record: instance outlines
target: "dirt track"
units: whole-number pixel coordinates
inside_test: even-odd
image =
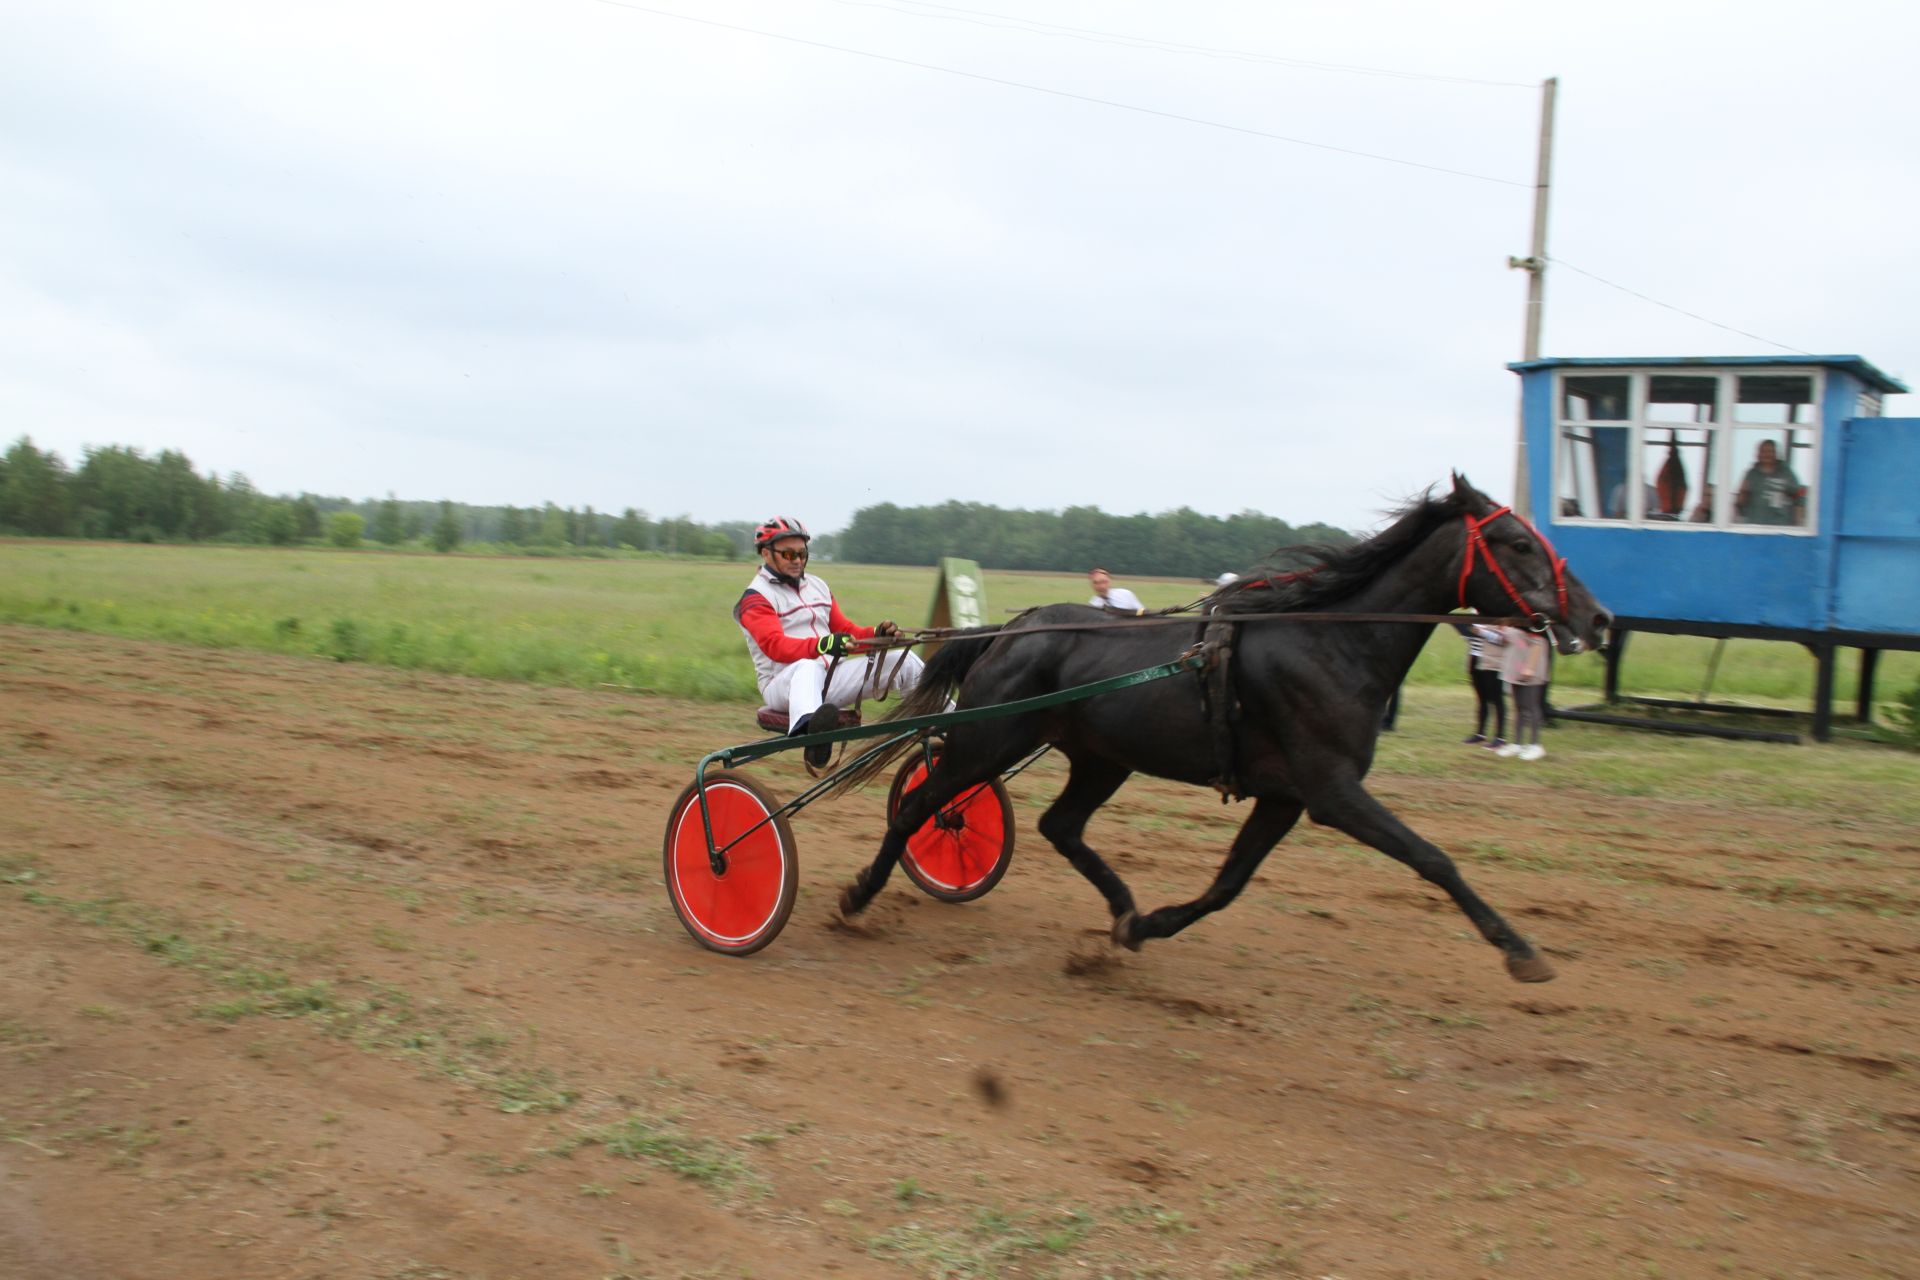
[[[0,628],[0,1275],[16,1279],[976,1276],[1909,1276],[1920,1274],[1919,836],[1857,818],[1838,837],[1757,807],[1603,796],[1462,751],[1461,785],[1380,776],[1376,787],[1556,961],[1559,982],[1520,987],[1438,893],[1323,829],[1297,831],[1234,908],[1136,956],[1109,952],[1098,898],[1031,831],[1059,776],[1041,769],[1014,783],[1023,845],[1007,882],[978,904],[944,908],[897,879],[854,930],[833,922],[835,890],[872,851],[881,799],[870,793],[801,814],[802,898],[785,935],[757,958],[726,961],[692,945],[659,890],[663,815],[704,749],[752,736],[741,710]],[[1209,879],[1234,819],[1207,794],[1136,782],[1089,832],[1149,906],[1192,896]],[[799,766],[785,759],[754,771],[791,794]],[[1487,857],[1483,812],[1504,814]]]

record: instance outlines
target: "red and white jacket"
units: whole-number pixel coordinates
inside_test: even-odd
[[[782,668],[803,660],[827,661],[818,652],[818,639],[831,633],[846,633],[860,639],[872,638],[875,629],[856,625],[843,614],[824,580],[808,573],[801,578],[798,589],[776,578],[763,564],[735,606],[734,618],[746,634],[748,650],[755,666],[758,685],[763,695]]]

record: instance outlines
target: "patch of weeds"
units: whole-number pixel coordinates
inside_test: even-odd
[[[1323,1204],[1326,1198],[1325,1193],[1301,1176],[1292,1174],[1282,1178],[1269,1171],[1269,1177],[1274,1182],[1274,1198],[1284,1207],[1297,1211],[1317,1208]]]
[[[1383,1045],[1370,1046],[1372,1053],[1381,1060],[1386,1074],[1389,1078],[1409,1080],[1418,1079],[1421,1074],[1420,1068],[1403,1063],[1390,1049]]]
[[[924,1188],[916,1178],[908,1177],[896,1181],[892,1188],[892,1196],[896,1203],[903,1205],[910,1205],[918,1201],[936,1199],[935,1195]]]
[[[40,878],[40,873],[32,858],[24,855],[7,854],[0,856],[0,884],[31,884]]]
[[[376,922],[371,928],[370,935],[374,945],[383,949],[396,952],[409,952],[413,950],[413,942],[410,936],[404,932]]]
[[[1496,1179],[1482,1187],[1476,1194],[1476,1198],[1484,1201],[1501,1202],[1515,1197],[1533,1189],[1535,1184],[1522,1180]]]
[[[1627,959],[1624,963],[1630,967],[1640,968],[1662,979],[1675,979],[1685,976],[1687,966],[1681,961],[1670,957],[1646,956]]]
[[[931,998],[922,992],[921,988],[929,979],[940,977],[940,970],[925,966],[916,966],[900,984],[888,990],[886,994],[894,997],[904,1004],[914,1007],[926,1007],[932,1003]]]
[[[198,1006],[195,1011],[201,1016],[228,1023],[255,1016],[294,1018],[331,1012],[334,1007],[329,984],[323,981],[298,984],[282,973],[243,969],[234,973],[215,976],[225,985],[240,988],[242,994],[231,999]]]
[[[16,1020],[8,1018],[0,1018],[0,1046],[30,1054],[37,1050],[53,1048],[54,1042],[47,1035]]]
[[[501,1112],[509,1114],[539,1114],[561,1111],[572,1105],[578,1095],[575,1091],[558,1083],[553,1073],[546,1067],[504,1072],[493,1077],[491,1086],[500,1099],[498,1107]]]
[[[1227,1262],[1223,1265],[1224,1274],[1231,1277],[1246,1277],[1300,1274],[1304,1272],[1305,1265],[1303,1252],[1299,1246],[1284,1247],[1268,1244],[1252,1259]]]
[[[416,1262],[408,1262],[397,1269],[384,1275],[381,1280],[461,1280],[459,1273],[438,1266]]]
[[[158,1143],[160,1135],[145,1125],[99,1124],[68,1131],[57,1136],[65,1144],[88,1142],[106,1143],[115,1149],[109,1163],[116,1167],[129,1167],[140,1163],[148,1149]]]
[[[276,964],[290,959],[306,962],[318,958],[316,950],[250,938],[228,923],[195,931],[149,908],[114,897],[76,900],[29,888],[26,899],[119,934],[168,965],[190,970],[232,994],[198,1007],[198,1015],[229,1023],[255,1017],[311,1019],[363,1051],[425,1057],[441,1074],[496,1094],[503,1112],[542,1113],[566,1109],[578,1096],[544,1068],[495,1065],[495,1047],[510,1044],[513,1038],[494,1032],[473,1030],[459,1013],[434,1004],[419,1008],[406,992],[373,982],[351,982],[343,993],[324,980],[301,981]]]
[[[1196,1228],[1180,1211],[1169,1208],[1157,1202],[1137,1202],[1118,1209],[1117,1216],[1123,1221],[1144,1226],[1158,1233],[1177,1237],[1192,1233]]]
[[[387,885],[383,891],[385,895],[399,904],[408,912],[418,914],[424,910],[427,900],[426,895],[417,889],[400,885]]]
[[[1167,1099],[1154,1094],[1141,1100],[1141,1105],[1147,1109],[1169,1115],[1177,1122],[1183,1124],[1190,1120],[1192,1115],[1191,1109],[1184,1103],[1176,1099]]]
[[[613,1156],[654,1165],[687,1180],[714,1189],[727,1190],[743,1183],[758,1187],[762,1181],[742,1159],[718,1144],[685,1132],[671,1122],[638,1111],[621,1120],[584,1129],[553,1150],[555,1154],[568,1154],[584,1146],[598,1146]]]
[[[905,1223],[869,1238],[865,1245],[871,1255],[898,1260],[937,1276],[957,1280],[996,1277],[1028,1255],[1063,1254],[1075,1249],[1092,1229],[1096,1219],[1083,1209],[1065,1209],[1041,1213],[1014,1213],[995,1205],[979,1208],[965,1225],[938,1227],[915,1222]]]
[[[576,879],[581,889],[628,893],[648,892],[658,882],[658,869],[634,859],[621,859],[599,863],[584,869]]]

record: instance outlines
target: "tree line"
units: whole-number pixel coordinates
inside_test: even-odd
[[[531,550],[587,552],[620,548],[732,559],[750,552],[751,526],[747,521],[710,526],[684,518],[653,519],[633,507],[616,516],[586,508],[487,506],[384,498],[355,500],[304,493],[293,497],[263,494],[243,475],[200,474],[184,454],[167,449],[154,456],[123,446],[87,448],[77,469],[23,437],[0,456],[0,534],[173,542],[210,541],[271,545],[328,544],[351,548],[369,541],[387,546],[428,546],[445,552],[466,543],[497,544]]]
[[[77,469],[23,437],[0,456],[0,534],[178,542],[211,541],[280,545],[427,547],[446,552],[469,543],[546,554],[597,554],[618,549],[732,559],[751,556],[752,521],[705,524],[683,517],[656,519],[633,507],[616,516],[586,508],[481,506],[450,502],[264,494],[240,473],[203,475],[177,450],[152,455],[124,446],[88,447]],[[1351,535],[1323,523],[1298,527],[1254,511],[1216,518],[1185,508],[1157,514],[1114,515],[1083,505],[1050,512],[953,502],[913,508],[886,504],[859,509],[843,532],[818,535],[813,543],[820,558],[880,564],[931,565],[942,556],[960,556],[997,569],[1082,570],[1099,564],[1118,574],[1208,578],[1249,567],[1274,548],[1307,542],[1342,543]]]
[[[1352,540],[1350,533],[1325,524],[1295,525],[1251,510],[1222,518],[1184,508],[1156,514],[1115,515],[1084,505],[1060,511],[1009,509],[974,503],[951,502],[939,505],[905,508],[888,503],[861,509],[832,543],[837,558],[864,563],[933,564],[940,556],[960,556],[999,569],[1084,570],[1098,565],[1118,574],[1209,578],[1250,567],[1276,548],[1304,543],[1344,544]]]

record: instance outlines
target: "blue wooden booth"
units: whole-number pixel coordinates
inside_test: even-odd
[[[1870,720],[1874,668],[1883,649],[1920,649],[1920,419],[1883,417],[1884,396],[1909,390],[1857,355],[1773,357],[1547,358],[1509,365],[1522,379],[1527,494],[1534,519],[1617,619],[1606,660],[1606,700],[1729,711],[1723,704],[1622,697],[1618,686],[1628,638],[1634,631],[1785,640],[1807,645],[1817,664],[1811,732],[1822,741],[1830,735],[1836,654],[1849,647],[1861,651],[1858,717]],[[1637,720],[1597,709],[1555,710],[1557,717],[1674,727],[1672,721]],[[1794,741],[1794,733],[1739,733]]]

